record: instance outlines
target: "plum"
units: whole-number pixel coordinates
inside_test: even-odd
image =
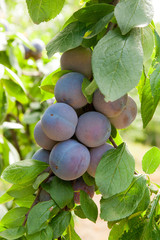
[[[126,106],[121,113],[117,116],[113,118],[109,118],[110,122],[112,123],[114,127],[118,129],[122,129],[127,127],[133,122],[136,117],[137,113],[137,106],[134,100],[130,97],[128,97],[128,100]]]
[[[96,147],[101,145],[104,144],[109,137],[111,132],[111,125],[107,117],[102,114],[98,112],[92,111],[85,113],[80,116],[78,122],[76,130],[76,133],[75,133],[78,140],[88,147]]]
[[[39,39],[34,39],[32,42],[32,44],[35,48],[37,50],[33,51],[34,50],[30,49],[24,45],[25,53],[25,59],[28,59],[32,57],[33,58],[36,60],[40,59],[42,56],[42,52],[44,48],[45,45],[43,41]]]
[[[57,142],[52,140],[53,139],[48,138],[46,134],[44,132],[41,125],[41,121],[42,120],[38,121],[34,129],[34,137],[37,144],[44,149],[49,150],[51,150],[53,147]]]
[[[83,94],[82,91],[81,87],[82,87],[83,78],[85,78],[85,76],[79,73],[75,72],[71,72],[64,75],[60,78],[56,84],[54,91],[55,97],[58,103],[59,102],[63,102],[68,104],[74,108],[77,109],[82,107],[86,105],[87,104],[87,100]]]
[[[47,108],[47,109],[42,117],[41,122],[42,128],[46,135],[51,139],[55,141],[62,141],[66,140],[70,138],[74,135],[78,120],[77,114],[73,108],[67,104],[63,103],[55,103]]]
[[[52,150],[49,158],[49,162],[51,169],[56,176],[64,180],[73,180],[78,178],[84,174],[88,168],[90,161],[90,154],[88,148],[83,145],[77,141],[72,139],[70,139],[59,143],[54,146]]]
[[[95,186],[94,185],[90,186],[87,185],[84,181],[82,177],[81,177],[77,179],[73,182],[74,197],[74,201],[76,204],[80,204],[80,190],[82,190],[86,192],[91,198],[93,198],[95,189]]]
[[[111,149],[113,149],[113,146],[107,143],[104,144],[98,147],[92,148],[90,150],[90,155],[91,157],[89,166],[87,170],[88,173],[93,177],[95,177],[96,169],[104,153]]]
[[[92,73],[91,60],[92,52],[90,48],[85,48],[81,46],[80,46],[73,49],[67,51],[63,53],[60,60],[61,68],[63,70],[71,70],[75,72],[78,72],[83,74],[88,78],[90,79],[92,77]]]
[[[93,97],[93,104],[95,109],[99,112],[100,112],[108,117],[114,117],[120,114],[125,107],[127,103],[128,96],[127,94],[123,96],[115,101],[111,102],[111,101],[106,102],[104,98],[104,95],[98,90],[96,90]]]
[[[43,149],[38,149],[40,150],[36,151],[32,157],[32,159],[38,160],[43,162],[47,162],[45,163],[49,164],[49,159],[50,151]]]

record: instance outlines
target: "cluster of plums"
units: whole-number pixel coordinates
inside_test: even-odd
[[[49,163],[49,165],[54,174],[63,180],[72,181],[73,187],[75,193],[79,190],[85,190],[92,198],[94,193],[94,187],[86,185],[81,176],[87,171],[92,177],[95,177],[96,169],[103,154],[107,151],[113,148],[110,144],[106,143],[111,133],[111,122],[117,129],[127,128],[136,117],[137,109],[136,105],[133,99],[126,94],[119,99],[113,102],[105,102],[104,97],[98,89],[94,92],[92,104],[88,104],[86,99],[82,92],[82,83],[84,78],[92,79],[91,57],[92,53],[90,49],[80,47],[72,49],[62,54],[61,59],[61,70],[69,70],[73,71],[64,75],[57,81],[54,92],[55,94],[56,103],[48,107],[41,119],[36,125],[34,131],[35,142],[42,148],[35,153],[32,158]],[[79,196],[75,194],[75,202],[79,203]]]

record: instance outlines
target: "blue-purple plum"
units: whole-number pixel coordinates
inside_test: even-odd
[[[41,119],[42,128],[46,135],[51,139],[55,141],[62,141],[66,140],[70,138],[74,135],[78,120],[77,114],[73,108],[67,104],[63,103],[56,103],[48,107]]]
[[[118,129],[122,129],[126,128],[133,122],[136,117],[137,113],[137,106],[134,100],[130,97],[128,97],[128,100],[126,106],[121,113],[117,116],[113,118],[109,118],[110,122],[112,123],[114,127]]]
[[[107,143],[104,144],[98,147],[92,148],[90,150],[90,155],[91,157],[89,166],[87,170],[88,173],[93,177],[95,177],[96,170],[99,163],[104,153],[111,149],[113,149],[113,146]]]
[[[96,147],[101,145],[104,144],[109,137],[111,132],[111,125],[107,117],[102,114],[98,112],[92,111],[85,113],[80,116],[78,122],[76,130],[76,136],[78,140],[88,147]]]
[[[63,70],[72,70],[72,71],[81,73],[86,76],[86,77],[90,79],[92,76],[92,69],[91,64],[92,50],[89,48],[85,48],[81,46],[80,46],[73,49],[71,49],[63,53],[60,60],[61,68]]]
[[[95,186],[94,185],[90,186],[87,185],[84,181],[82,177],[77,179],[73,182],[74,197],[74,201],[76,204],[80,204],[80,190],[82,190],[86,192],[91,198],[93,198],[95,189]]]
[[[56,144],[53,148],[50,155],[49,160],[50,167],[54,174],[58,177],[64,180],[73,180],[78,178],[84,174],[88,168],[90,161],[90,154],[88,149],[77,141],[72,139],[70,139],[63,142]]]
[[[74,108],[77,109],[82,107],[86,105],[87,104],[87,100],[83,94],[82,91],[82,83],[85,76],[79,73],[75,72],[71,72],[64,75],[57,81],[54,91],[55,97],[58,103],[59,102],[63,102],[68,104]]]
[[[34,50],[28,48],[28,47],[24,45],[25,53],[25,59],[28,59],[32,57],[33,58],[36,60],[40,59],[42,56],[42,52],[45,46],[44,42],[43,41],[39,39],[36,39],[32,41],[32,45],[35,47],[35,51],[32,51]]]
[[[50,151],[44,149],[40,149],[36,151],[32,157],[32,159],[38,160],[46,163],[49,164],[49,159]]]
[[[48,138],[46,134],[44,132],[42,128],[41,121],[38,121],[34,129],[34,137],[37,144],[44,149],[49,150],[51,150],[53,147],[57,142],[52,140],[53,139]]]
[[[96,90],[93,96],[93,105],[95,109],[103,114],[108,117],[115,117],[120,114],[125,107],[127,103],[128,96],[127,94],[123,96],[115,101],[111,102],[111,101],[106,102],[104,98],[104,95],[98,90]]]

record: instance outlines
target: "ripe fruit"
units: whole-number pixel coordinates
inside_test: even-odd
[[[90,79],[92,76],[91,59],[92,53],[91,49],[82,47],[83,46],[79,46],[79,47],[69,50],[63,53],[60,60],[61,68],[63,70],[72,70],[72,71],[81,73],[86,76],[86,77]]]
[[[49,159],[49,163],[52,170],[55,175],[64,180],[73,180],[78,178],[84,174],[88,168],[90,161],[90,154],[87,148],[83,145],[78,142],[78,141],[71,139],[57,144],[53,147]]]
[[[111,126],[109,121],[106,116],[98,112],[92,111],[85,113],[80,116],[78,122],[76,130],[76,135],[77,139],[85,145],[89,147],[96,147],[101,145],[104,144],[109,137],[111,132]]]

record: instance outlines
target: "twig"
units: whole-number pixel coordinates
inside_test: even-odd
[[[37,193],[36,197],[32,205],[29,210],[25,216],[25,219],[23,223],[23,225],[24,227],[27,221],[28,217],[28,216],[32,208],[39,202],[39,198],[42,188],[41,186],[40,186]],[[46,183],[53,174],[53,173],[50,169],[49,174],[49,176],[42,182],[45,183]]]
[[[61,240],[61,237],[59,237],[58,240]]]
[[[110,135],[109,139],[112,144],[114,147],[115,148],[119,147],[117,145],[111,136]]]

